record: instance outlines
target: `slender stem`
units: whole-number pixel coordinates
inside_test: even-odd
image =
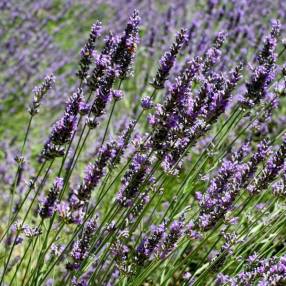
[[[115,101],[113,102],[111,112],[110,112],[108,120],[104,133],[101,143],[101,147],[103,145],[106,138],[106,137],[108,130],[111,120],[117,101],[113,100]]]
[[[12,195],[10,203],[9,211],[9,215],[8,226],[12,215],[12,212],[14,203],[14,199],[16,187],[19,183],[19,178],[21,171],[23,162],[19,162],[21,163],[18,163],[18,167],[16,172],[14,180],[12,186],[13,184],[11,195]],[[25,134],[24,140],[21,148],[20,157],[19,159],[22,160],[22,158],[27,140],[30,130],[33,117],[31,114],[30,116],[27,128]]]
[[[21,223],[21,227],[24,224],[33,205],[36,198],[46,177],[47,176],[54,161],[53,159],[50,164],[45,174],[43,179],[42,179],[41,183],[38,188],[29,206]],[[12,256],[13,251],[16,245],[17,240],[19,236],[19,232],[18,231],[15,238],[10,251],[6,262],[4,268],[1,279],[0,284],[1,285],[4,279],[5,273],[7,269],[9,262]]]

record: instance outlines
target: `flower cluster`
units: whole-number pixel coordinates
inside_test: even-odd
[[[40,205],[39,212],[39,214],[43,219],[48,218],[52,216],[55,210],[56,204],[58,197],[59,194],[63,187],[63,179],[61,178],[56,178],[54,183],[47,196]]]
[[[100,22],[96,22],[96,23],[92,25],[89,37],[84,47],[81,51],[80,56],[81,56],[80,61],[80,68],[78,72],[77,73],[78,77],[83,81],[87,77],[89,68],[90,68],[90,64],[92,63],[92,55],[95,48],[95,42],[97,38],[101,35],[102,31],[102,25]]]
[[[74,270],[79,268],[81,263],[88,254],[91,239],[97,227],[95,220],[92,220],[88,221],[85,229],[83,233],[81,238],[74,243],[72,250],[70,254],[72,258],[72,262],[69,262],[66,266],[68,270]]]
[[[121,186],[120,190],[117,195],[116,200],[118,203],[124,207],[128,207],[132,206],[136,199],[138,194],[141,190],[142,186],[147,185],[152,181],[152,177],[150,177],[151,168],[151,164],[149,156],[145,154],[137,153],[133,158],[130,164],[129,168],[124,175]]]
[[[243,162],[242,159],[248,153],[237,152],[228,160],[224,161],[217,174],[211,181],[210,185],[205,194],[197,193],[197,197],[200,207],[200,215],[198,219],[198,224],[201,229],[206,230],[210,229],[218,223],[219,219],[223,218],[232,207],[237,196],[241,189],[245,188],[254,176],[259,164],[264,161],[269,152],[269,145],[267,141],[263,140],[258,146],[257,151],[251,156],[247,162]]]
[[[139,25],[141,20],[138,12],[139,11],[135,10],[129,19],[125,31],[118,44],[116,49],[112,55],[111,60],[117,70],[120,78],[123,79],[129,75],[132,64],[139,40],[139,34],[138,36],[139,29]]]
[[[40,104],[42,100],[47,93],[53,86],[55,83],[55,77],[52,73],[51,75],[46,76],[43,82],[40,86],[35,87],[33,91],[34,92],[34,96],[31,104],[28,110],[32,117],[33,116],[38,113]]]
[[[163,57],[160,60],[160,65],[156,75],[152,83],[152,84],[156,89],[160,89],[164,88],[164,84],[166,81],[169,75],[170,71],[174,65],[176,57],[182,47],[186,41],[186,31],[185,29],[181,29],[177,34],[176,38],[169,51],[165,53]]]
[[[222,36],[218,36],[214,43],[214,47],[209,49],[206,53],[204,59],[196,59],[187,63],[182,73],[175,79],[175,83],[171,86],[170,91],[163,105],[157,105],[153,121],[154,134],[152,135],[151,142],[159,157],[163,162],[163,166],[166,171],[172,171],[176,165],[179,165],[180,161],[185,154],[189,146],[196,143],[199,138],[203,135],[225,110],[227,105],[231,99],[231,95],[240,78],[241,70],[241,66],[236,67],[230,74],[227,80],[220,74],[211,73],[207,72],[216,61],[220,54],[219,52],[224,38]],[[191,85],[197,75],[198,78],[200,69],[202,73],[203,79],[201,88],[198,93],[192,94]]]
[[[158,226],[153,226],[151,229],[151,233],[147,235],[146,236],[140,243],[136,250],[136,254],[135,258],[136,262],[140,265],[144,265],[145,261],[151,258],[151,256],[158,247],[160,242],[164,236],[166,231],[166,224],[162,224]]]
[[[240,286],[247,285],[257,285],[261,286],[272,285],[283,285],[286,280],[286,260],[285,256],[262,259],[253,256],[249,259],[249,263],[248,270],[239,273],[233,277],[223,274],[219,274],[216,281],[217,285],[236,285]]]
[[[252,194],[258,193],[266,189],[272,181],[276,180],[275,179],[283,168],[285,160],[286,150],[286,138],[284,134],[284,138],[283,141],[278,150],[271,157],[268,161],[267,160],[266,166],[262,171],[260,175],[256,178],[252,184],[248,186],[247,190]]]
[[[179,219],[174,221],[170,226],[168,232],[165,236],[162,242],[158,251],[159,256],[162,260],[163,259],[170,254],[172,250],[176,248],[176,244],[183,234],[184,232],[184,217],[180,217]]]
[[[274,78],[275,69],[276,69],[275,63],[276,57],[275,50],[277,43],[277,39],[279,35],[280,29],[280,24],[278,21],[273,24],[272,29],[270,35],[266,37],[263,48],[257,56],[258,65],[253,69],[251,77],[250,82],[246,84],[247,92],[244,96],[242,103],[244,107],[251,108],[256,104],[262,99],[266,96],[267,90],[268,87]]]

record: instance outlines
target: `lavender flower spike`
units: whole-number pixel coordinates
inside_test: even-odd
[[[249,192],[253,194],[261,192],[263,190],[267,189],[267,188],[271,182],[273,182],[279,173],[283,168],[285,160],[286,152],[286,135],[284,135],[283,141],[278,151],[274,153],[274,154],[268,161],[265,168],[257,179],[255,179],[254,183],[250,185],[247,189]]]
[[[164,239],[159,250],[159,255],[161,259],[164,259],[176,246],[176,244],[180,238],[183,234],[184,230],[184,219],[185,218],[181,217],[180,218],[172,223],[169,229],[169,232]]]
[[[59,193],[63,187],[63,179],[61,178],[56,178],[54,183],[47,196],[44,201],[40,207],[39,212],[39,214],[43,219],[48,218],[52,216],[55,210],[57,198]]]
[[[242,105],[247,108],[251,107],[265,97],[268,88],[270,84],[274,78],[275,68],[276,68],[275,64],[276,58],[275,50],[277,43],[277,39],[279,35],[280,31],[280,25],[279,20],[272,25],[272,30],[269,36],[266,37],[262,51],[258,54],[257,59],[259,65],[253,69],[253,72],[251,76],[250,82],[246,84],[247,91],[242,100]]]
[[[174,65],[176,57],[182,47],[186,41],[186,36],[187,32],[185,29],[181,29],[177,34],[176,38],[169,51],[164,54],[160,61],[160,65],[156,75],[152,83],[153,87],[157,89],[161,89],[164,88],[164,84],[167,79],[169,75],[170,71]]]
[[[102,29],[102,25],[99,21],[92,25],[90,34],[88,39],[84,47],[81,51],[80,56],[81,54],[80,64],[80,68],[78,72],[77,71],[77,75],[81,80],[85,80],[88,74],[88,72],[90,65],[92,61],[92,54],[94,50],[95,46],[95,42],[97,38],[101,35]]]
[[[55,77],[52,73],[51,75],[46,76],[43,83],[39,86],[34,88],[33,93],[34,91],[34,96],[31,104],[28,110],[32,117],[38,113],[40,104],[43,98],[47,93],[53,86],[55,83]]]
[[[127,77],[130,73],[131,67],[135,54],[139,40],[139,26],[141,19],[137,10],[135,10],[130,17],[128,22],[124,33],[119,42],[117,47],[112,56],[112,60],[111,61],[115,66],[119,73],[119,77],[122,79]]]
[[[139,245],[136,250],[136,255],[135,259],[137,264],[142,265],[144,265],[145,261],[150,258],[154,251],[165,234],[166,228],[165,224],[160,224],[162,225],[152,227],[152,229],[151,234],[145,237]]]
[[[81,104],[83,103],[83,97],[81,88],[79,88],[76,93],[73,94],[69,99],[66,104],[65,112],[63,116],[57,121],[53,127],[49,138],[45,144],[41,156],[48,160],[56,157],[63,156],[64,152],[63,146],[70,141],[76,129],[77,125],[77,116],[79,113]]]
[[[68,263],[66,266],[68,270],[75,270],[79,268],[80,267],[80,263],[85,259],[88,254],[88,252],[90,245],[90,241],[94,232],[95,231],[97,226],[96,222],[92,219],[93,220],[88,221],[84,232],[81,239],[75,242],[72,249],[71,254],[73,261]]]
[[[150,172],[150,168],[151,164],[149,159],[147,155],[138,153],[134,157],[131,163],[129,168],[122,179],[122,183],[121,188],[118,194],[116,199],[119,204],[124,207],[130,207],[139,192],[142,185],[147,179],[148,181],[148,176]]]

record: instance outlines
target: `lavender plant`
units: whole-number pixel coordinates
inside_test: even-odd
[[[286,168],[285,91],[286,82],[285,61],[285,24],[286,6],[284,1],[127,1],[69,1],[62,7],[56,3],[25,1],[17,6],[7,0],[0,4],[3,15],[0,21],[4,23],[0,56],[4,69],[0,70],[3,104],[1,119],[8,119],[1,129],[0,178],[2,189],[0,237],[0,285],[38,286],[43,285],[185,285],[282,285],[286,284],[285,235],[285,172]],[[68,32],[72,24],[76,38],[57,39],[58,35]],[[30,87],[42,74],[48,74],[36,88]],[[69,48],[60,47],[67,39]],[[10,102],[15,103],[15,109],[11,110]],[[15,102],[18,96],[22,102]]]

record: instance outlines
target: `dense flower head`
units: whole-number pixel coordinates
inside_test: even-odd
[[[140,191],[141,187],[145,184],[148,185],[152,178],[150,178],[151,164],[147,154],[143,154],[137,153],[132,160],[128,170],[126,171],[122,180],[120,190],[117,195],[116,200],[121,206],[125,207],[129,207],[133,204],[136,199],[136,197]]]
[[[78,116],[81,107],[83,103],[83,93],[81,88],[78,88],[76,92],[71,95],[68,99],[66,103],[64,115],[55,123],[52,129],[49,137],[42,150],[41,155],[43,158],[48,160],[53,159],[57,157],[63,156],[64,152],[63,146],[70,142],[76,130],[78,121]]]
[[[185,29],[181,29],[177,34],[176,38],[169,51],[165,53],[161,59],[160,58],[160,63],[159,68],[153,81],[152,84],[156,89],[160,89],[164,88],[164,85],[170,73],[170,71],[174,65],[175,64],[175,60],[179,52],[183,45],[186,41],[186,31]]]
[[[77,123],[77,118],[73,115],[68,114],[70,113],[65,113],[63,117],[59,120],[56,123],[53,128],[51,132],[50,140],[53,144],[58,145],[63,145],[69,142],[71,139],[76,127]]]
[[[48,195],[47,196],[41,204],[40,207],[39,211],[39,215],[44,219],[52,216],[55,210],[56,204],[57,199],[59,194],[63,187],[63,179],[61,178],[56,178],[52,187],[49,191]]]
[[[92,105],[91,110],[92,113],[95,118],[95,120],[100,117],[105,113],[105,111],[107,104],[111,99],[112,93],[112,86],[118,74],[116,70],[115,70],[111,68],[106,71],[105,75],[101,78],[99,83],[99,87],[96,92],[95,99]]]
[[[225,275],[221,273],[218,276],[216,281],[217,285],[236,285],[240,286],[247,285],[258,285],[262,286],[273,285],[279,285],[285,283],[286,279],[286,261],[285,256],[277,257],[272,257],[263,259],[259,259],[256,255],[256,257],[249,258],[249,262],[248,269],[242,272],[241,272],[234,276]]]
[[[264,42],[264,45],[261,51],[257,56],[258,64],[257,66],[252,68],[252,72],[250,80],[246,85],[247,91],[242,100],[243,106],[249,108],[255,104],[260,102],[266,95],[268,87],[273,80],[275,76],[275,71],[276,67],[275,65],[276,57],[275,50],[277,43],[277,39],[279,35],[280,27],[280,22],[274,22],[272,28],[272,30],[269,36],[267,36]]]
[[[271,182],[273,182],[283,168],[285,160],[286,150],[286,138],[284,134],[283,142],[279,147],[279,148],[270,158],[267,162],[265,167],[262,171],[260,175],[256,178],[252,184],[248,186],[247,190],[252,194],[255,194],[267,189],[267,188]]]
[[[143,109],[151,109],[153,106],[152,98],[147,96],[146,96],[142,98],[141,101],[141,105]]]
[[[52,87],[54,86],[55,82],[55,77],[52,73],[51,75],[46,76],[43,82],[40,86],[38,86],[33,89],[34,95],[32,102],[28,110],[32,117],[33,116],[38,113],[38,110],[41,102],[43,98]]]
[[[80,106],[82,105],[83,101],[83,92],[81,88],[80,88],[70,97],[69,98],[67,102],[65,110],[68,115],[74,116],[78,115],[78,114],[80,110]]]
[[[69,262],[66,266],[68,270],[74,270],[79,268],[81,263],[85,258],[88,254],[90,243],[90,241],[97,227],[97,223],[94,219],[90,219],[87,223],[84,231],[81,238],[74,243],[72,250],[70,254],[71,258],[72,258],[72,262]]]
[[[89,77],[88,78],[88,86],[90,91],[96,91],[100,84],[100,80],[108,70],[112,63],[111,60],[112,55],[115,51],[117,47],[119,40],[118,38],[111,33],[105,38],[105,44],[101,52],[102,53],[93,53],[94,60],[95,62],[95,66],[91,72]]]
[[[160,246],[160,248],[158,251],[160,258],[163,259],[168,255],[169,255],[172,250],[176,247],[176,244],[183,234],[184,232],[184,217],[181,217],[177,220],[173,221],[168,230],[168,232],[165,237]]]
[[[185,114],[181,111],[184,111],[184,104],[187,103],[190,95],[190,86],[194,78],[200,67],[199,59],[194,60],[189,62],[186,67],[182,74],[177,77],[174,84],[171,86],[170,91],[163,105],[156,104],[155,108],[156,110],[154,116],[154,133],[152,136],[151,141],[153,145],[153,148],[157,151],[160,156],[164,156],[164,149],[168,149],[170,144],[172,144],[171,140],[173,135],[171,132],[173,129],[176,133],[179,126],[183,126],[180,121],[185,121],[184,116]]]
[[[162,224],[158,226],[153,226],[151,229],[151,233],[145,236],[141,242],[140,243],[136,250],[136,254],[135,258],[136,262],[140,265],[144,265],[145,261],[151,258],[151,256],[159,245],[159,244],[161,240],[164,236],[166,231],[166,224]]]
[[[122,36],[119,41],[117,46],[112,56],[111,61],[112,63],[118,71],[120,78],[126,78],[130,73],[132,63],[134,59],[135,54],[139,40],[139,26],[141,19],[137,10],[134,10],[130,17],[125,30]]]
[[[114,101],[118,101],[122,99],[123,97],[123,92],[120,90],[112,90],[111,93],[112,93],[112,97]]]
[[[85,45],[81,51],[80,54],[81,58],[80,59],[80,68],[78,72],[77,73],[78,76],[82,81],[85,80],[88,74],[88,71],[92,62],[92,54],[95,48],[95,42],[97,38],[101,35],[102,31],[102,25],[98,20],[96,23],[92,25],[89,37]]]

